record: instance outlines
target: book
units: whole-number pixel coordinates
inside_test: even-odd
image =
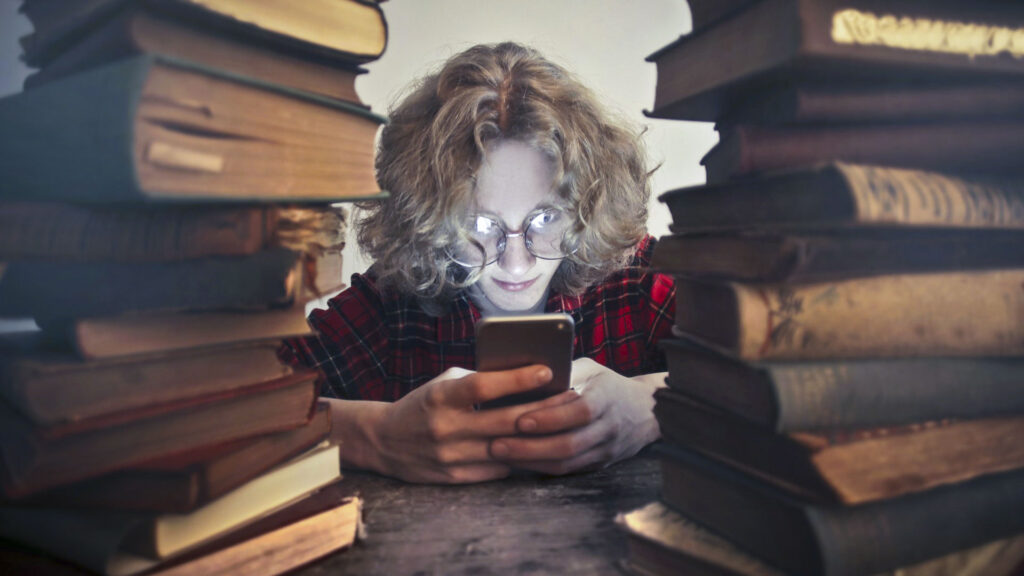
[[[899,274],[796,285],[772,284],[713,283],[681,278],[676,279],[677,310],[674,329],[748,360],[797,360],[913,356],[1024,356],[1024,269],[996,270]]]
[[[0,343],[0,399],[38,426],[57,426],[212,394],[219,394],[290,375],[293,368],[281,364],[277,354],[282,340],[274,340],[199,349],[194,351],[153,354],[98,361],[83,361],[69,351],[44,343],[41,332],[5,334]]]
[[[880,427],[954,418],[965,419],[1024,413],[1024,395],[1020,391],[1020,375],[1024,373],[1024,359],[1015,357],[1003,358],[960,357],[956,358],[903,358],[785,362],[746,362],[686,339],[664,339],[658,344],[667,358],[669,387],[756,425],[777,432],[790,432]]]
[[[51,202],[0,202],[0,260],[48,260],[126,262],[150,262],[180,260],[216,256],[243,256],[279,247],[305,252],[339,250],[344,247],[348,212],[341,206],[292,206],[270,205],[226,206],[90,206]]]
[[[185,514],[142,514],[107,511],[92,512],[50,508],[0,506],[0,534],[4,538],[58,557],[99,573],[110,574],[134,573],[157,565],[157,561],[182,553],[293,503],[315,490],[340,478],[340,459],[338,446],[328,444],[314,449],[261,475],[202,507]]]
[[[20,502],[26,505],[78,509],[99,509],[182,513],[190,511],[228,492],[272,468],[326,440],[331,429],[328,403],[319,402],[315,413],[307,424],[294,429],[206,447],[154,461],[146,462],[94,479],[59,487],[33,496]]]
[[[1024,432],[1024,417],[1019,414],[970,420],[939,420],[900,426],[812,432],[777,433],[768,428],[760,427],[670,389],[660,389],[655,394],[654,412],[666,441],[689,448],[774,485],[805,500],[831,505],[859,505],[924,491],[988,475],[1024,468],[1024,449],[1017,440]]]
[[[70,345],[80,357],[87,360],[96,360],[175,351],[194,350],[205,347],[311,335],[302,305],[264,311],[138,314],[108,317],[70,319],[43,325],[44,337]]]
[[[1019,172],[1019,155],[1024,149],[1024,123],[1004,120],[1000,121],[955,122],[829,126],[792,125],[780,126],[736,125],[719,127],[720,141],[700,160],[705,169],[707,182],[712,184],[772,171],[801,168],[832,161],[966,172]]]
[[[689,575],[742,576],[782,576],[782,572],[740,549],[730,541],[708,530],[660,502],[653,502],[638,509],[617,515],[616,524],[626,535],[629,550],[626,569],[640,576],[657,576],[678,574],[682,571]],[[876,574],[876,576],[1019,576],[1017,568],[1024,556],[1024,534],[999,540],[915,564]]]
[[[1024,533],[1024,516],[1018,513],[1024,505],[1024,472],[995,475],[903,497],[860,506],[841,507],[812,505],[791,498],[785,493],[692,452],[660,445],[659,451],[667,449],[674,465],[663,468],[662,498],[665,504],[776,568],[793,575],[851,576],[890,570]]]
[[[900,273],[1024,267],[1024,230],[975,230],[911,227],[894,227],[850,228],[796,231],[725,231],[662,236],[654,247],[650,266],[656,270],[677,276],[743,282],[801,283]]]
[[[647,57],[657,65],[657,80],[652,117],[708,121],[718,120],[737,104],[771,87],[812,77],[823,80],[862,81],[962,78],[1019,78],[1024,69],[1020,57],[1024,51],[1013,38],[1024,28],[1024,8],[1017,3],[995,2],[965,4],[961,2],[905,0],[762,0],[692,35],[684,36]]]
[[[89,479],[146,462],[192,451],[203,447],[303,426],[312,418],[319,389],[319,372],[302,371],[273,381],[257,384],[235,391],[120,414],[106,420],[102,418],[54,427],[36,427],[4,404],[0,404],[0,455],[4,469],[0,481],[3,497],[16,499],[59,486]]]
[[[852,164],[837,162],[789,172],[713,185],[686,187],[665,192],[658,198],[669,208],[672,218],[671,230],[677,233],[700,231],[759,228],[788,229],[882,226],[904,227],[987,228],[1018,229],[1024,227],[1024,179],[1011,177],[967,176],[919,170]]]
[[[747,554],[724,538],[703,528],[660,502],[652,502],[638,509],[617,514],[615,518],[616,526],[627,535],[628,557],[627,569],[641,576],[678,574],[682,573],[695,576],[785,576],[782,572]]]
[[[302,272],[299,252],[278,248],[250,255],[235,257],[215,257],[168,262],[107,263],[24,261],[10,263],[0,279],[0,317],[67,318],[116,315],[130,313],[190,310],[256,309],[289,305],[295,302]],[[74,287],[73,294],[68,294],[68,287]]]
[[[743,124],[834,124],[941,121],[989,118],[1019,118],[1024,111],[1024,83],[1017,81],[962,81],[940,83],[904,82],[851,82],[845,83],[808,81],[783,85],[763,91],[733,107],[719,122],[724,126]]]
[[[691,16],[691,34],[696,33],[729,16],[750,4],[754,0],[687,0]]]
[[[387,27],[383,13],[374,3],[351,0],[312,0],[305,3],[303,10],[297,10],[286,0],[141,0],[145,7],[220,28],[231,33],[265,43],[275,51],[293,50],[307,58],[319,57],[351,62],[365,62],[378,58],[384,51],[387,40]],[[115,15],[129,3],[125,0],[23,0],[20,10],[33,25],[33,32],[22,38],[23,58],[31,67],[45,66],[55,56],[68,49],[106,18]]]
[[[149,576],[229,576],[268,576],[287,572],[327,555],[347,548],[361,538],[362,526],[361,518],[362,498],[351,495],[343,482],[334,482],[279,510],[144,571]],[[54,558],[0,542],[0,570],[9,573],[27,573],[51,576],[83,576],[84,571]],[[123,568],[120,572],[107,573],[127,576],[130,571],[122,555],[107,564]],[[149,566],[152,562],[140,561],[141,566]]]
[[[384,119],[357,105],[259,81],[184,61],[149,54],[116,61],[0,100],[0,169],[6,177],[0,200],[53,200],[79,203],[204,202],[263,202],[338,201],[381,197],[373,172],[373,143],[377,129]]]
[[[359,104],[360,100],[355,88],[355,77],[366,71],[349,63],[328,58],[297,54],[293,51],[277,49],[270,43],[196,21],[181,18],[161,11],[148,4],[135,2],[123,7],[114,15],[94,25],[83,38],[63,50],[47,62],[44,68],[29,75],[24,84],[26,89],[31,89],[63,77],[121,58],[144,53],[152,53],[201,63],[208,67],[230,71],[249,77]]]

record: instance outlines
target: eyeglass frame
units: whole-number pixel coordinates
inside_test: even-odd
[[[445,249],[449,258],[458,265],[468,268],[483,268],[501,259],[507,248],[509,238],[523,237],[524,246],[529,254],[537,259],[551,261],[564,259],[576,253],[578,247],[567,253],[563,252],[560,256],[554,257],[539,256],[533,252],[531,240],[526,236],[534,219],[538,216],[551,212],[567,213],[565,209],[553,206],[539,210],[527,215],[519,226],[523,227],[521,232],[510,233],[502,221],[493,217],[483,214],[475,214],[470,217],[475,218],[485,218],[493,222],[501,232],[503,240],[498,243],[500,247],[493,259],[487,260],[480,264],[467,263],[459,260],[452,252],[451,247]],[[484,253],[486,257],[486,249]]]

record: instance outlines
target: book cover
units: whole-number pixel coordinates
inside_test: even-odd
[[[35,424],[41,426],[60,426],[153,406],[229,391],[292,374],[292,368],[281,364],[277,354],[282,340],[275,340],[207,348],[186,352],[151,354],[110,360],[84,361],[65,348],[45,343],[41,332],[6,334],[0,339],[0,398]]]
[[[168,513],[185,513],[209,502],[276,466],[327,440],[331,428],[329,406],[326,402],[319,402],[315,413],[307,424],[294,429],[207,447],[157,460],[146,462],[98,478],[64,486],[35,495],[17,503],[26,505],[75,509],[116,510]]]
[[[689,448],[757,477],[803,499],[829,505],[859,505],[924,491],[988,475],[1024,468],[1024,451],[1016,440],[1024,431],[1024,417],[1018,414],[983,419],[930,421],[898,426],[826,431],[779,433],[750,423],[671,389],[661,389],[656,392],[654,412],[667,442]]]
[[[261,475],[202,507],[188,513],[151,515],[113,512],[90,512],[61,509],[5,506],[0,508],[0,533],[5,538],[103,574],[130,574],[155,566],[157,562],[201,545],[283,507],[298,502],[302,497],[340,478],[340,459],[338,446],[329,444],[314,449]]]
[[[155,10],[185,18],[268,44],[278,51],[295,51],[307,58],[324,58],[337,61],[361,63],[376,59],[384,52],[387,40],[387,25],[383,13],[375,3],[349,0],[308,0],[306,9],[296,12],[286,0],[254,0],[243,2],[235,0],[73,0],[27,0],[22,3],[21,11],[33,25],[34,32],[21,39],[25,61],[32,67],[45,66],[57,55],[67,50],[106,19],[133,3]]]
[[[312,416],[320,386],[320,374],[314,371],[304,371],[269,382],[256,384],[227,394],[208,396],[196,401],[154,407],[134,411],[130,419],[114,416],[106,427],[101,420],[52,428],[34,426],[5,405],[0,404],[3,416],[0,420],[0,454],[4,468],[0,482],[5,497],[13,499],[106,474],[149,461],[189,452],[204,447],[293,428],[306,424]]]
[[[748,360],[793,360],[917,356],[1024,356],[1024,269],[996,270],[898,274],[795,285],[773,284],[714,283],[678,278],[676,282],[677,311],[674,328],[679,334],[692,336]]]
[[[830,230],[764,231],[727,231],[668,235],[660,238],[653,251],[651,265],[657,271],[677,276],[741,282],[787,283],[792,284],[901,273],[1024,267],[1024,230],[974,230],[893,226],[839,228]]]
[[[847,507],[815,506],[793,499],[765,484],[684,449],[668,448],[668,459],[679,465],[663,468],[663,499],[664,503],[778,569],[796,575],[851,576],[891,570],[1024,533],[1024,517],[1018,513],[1024,504],[1024,480],[1021,472],[1001,474],[863,506]]]
[[[677,233],[716,230],[759,229],[787,230],[869,226],[1018,229],[1024,227],[1024,179],[1012,177],[970,176],[930,171],[844,163],[838,162],[793,171],[714,185],[693,186],[665,192],[659,198],[669,209],[672,217],[671,230]]]
[[[157,54],[201,63],[208,67],[231,71],[253,78],[359,104],[360,100],[355,88],[355,78],[366,71],[349,62],[309,55],[275,46],[271,43],[204,22],[200,19],[185,19],[154,9],[146,3],[133,2],[127,5],[113,16],[97,22],[84,37],[69,45],[48,61],[44,67],[25,78],[25,89],[32,89],[60,78],[122,58],[143,53]]]
[[[51,202],[0,202],[0,259],[5,261],[26,260],[110,262],[149,262],[182,260],[216,256],[243,256],[283,246],[303,253],[344,248],[348,214],[343,206],[287,206],[277,205],[219,206],[96,206]]]
[[[810,77],[868,82],[897,79],[987,78],[992,77],[1019,78],[1024,69],[1020,56],[1024,51],[1014,39],[1024,30],[1024,6],[1010,2],[965,3],[952,1],[888,0],[767,0],[756,2],[695,34],[684,36],[647,57],[658,66],[653,117],[706,121],[718,120],[740,102],[758,96],[771,87]]]
[[[83,203],[200,202],[330,202],[380,197],[373,170],[373,141],[383,118],[356,105],[171,58],[142,55],[92,69],[32,90],[0,99],[0,170],[6,177],[0,200],[50,200]]]
[[[907,124],[864,124],[837,126],[803,125],[770,126],[742,125],[719,126],[720,140],[701,160],[709,185],[773,171],[792,170],[828,162],[841,162],[960,172],[995,172],[1020,173],[1019,157],[1024,150],[1024,124],[1014,119],[997,121],[917,123]]]
[[[1024,396],[1020,390],[1020,375],[1024,373],[1024,358],[1010,357],[905,358],[771,362],[747,362],[689,339],[664,339],[659,344],[667,359],[669,387],[774,432],[789,432],[880,427],[954,418],[965,419],[1024,413]]]

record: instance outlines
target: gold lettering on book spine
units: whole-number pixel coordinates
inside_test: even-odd
[[[977,56],[996,56],[1004,53],[1016,58],[1024,58],[1024,29],[990,25],[885,14],[879,15],[854,9],[844,9],[833,13],[831,39],[838,44],[848,44],[868,46],[882,46],[895,49],[958,54],[973,58]]]
[[[991,179],[970,179],[931,172],[909,169],[838,164],[838,168],[846,181],[855,200],[858,221],[871,224],[896,223],[915,225],[937,225],[967,228],[1024,228],[1024,180],[1011,178]]]

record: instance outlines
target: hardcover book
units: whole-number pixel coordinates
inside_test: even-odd
[[[179,60],[143,54],[93,69],[0,100],[0,170],[6,177],[0,200],[54,200],[80,203],[205,202],[329,202],[380,197],[373,170],[373,143],[377,129],[384,119],[359,106]]]
[[[754,424],[776,432],[790,432],[880,427],[954,418],[967,419],[1024,413],[1024,396],[1021,392],[1021,376],[1024,372],[1024,358],[952,357],[903,358],[774,362],[747,362],[687,339],[664,339],[658,344],[666,356],[669,374],[666,384],[671,388]]]
[[[996,78],[1019,78],[1024,71],[1023,50],[1014,39],[1024,30],[1024,7],[1014,2],[977,2],[901,0],[760,0],[692,35],[685,36],[647,57],[657,65],[658,78],[652,115],[656,117],[706,121],[718,120],[736,105],[773,87],[810,77],[869,82],[897,79]]]
[[[654,411],[666,442],[689,448],[774,485],[802,499],[829,505],[859,505],[924,491],[980,477],[1024,468],[1024,449],[1017,440],[1024,431],[1024,417],[1019,414],[970,420],[939,420],[900,426],[808,432],[777,433],[768,428],[757,426],[670,389],[660,389],[655,394]]]
[[[898,274],[795,285],[773,284],[712,283],[679,278],[676,282],[676,332],[711,344],[747,360],[795,360],[924,356],[1024,356],[1024,269],[995,270]]]
[[[670,507],[786,573],[796,575],[853,576],[891,570],[1024,533],[1024,516],[1018,513],[1024,506],[1024,475],[1020,472],[1001,474],[863,506],[841,507],[811,505],[794,499],[764,483],[688,451],[666,447],[669,452],[667,459],[677,464],[663,468],[663,501]]]

